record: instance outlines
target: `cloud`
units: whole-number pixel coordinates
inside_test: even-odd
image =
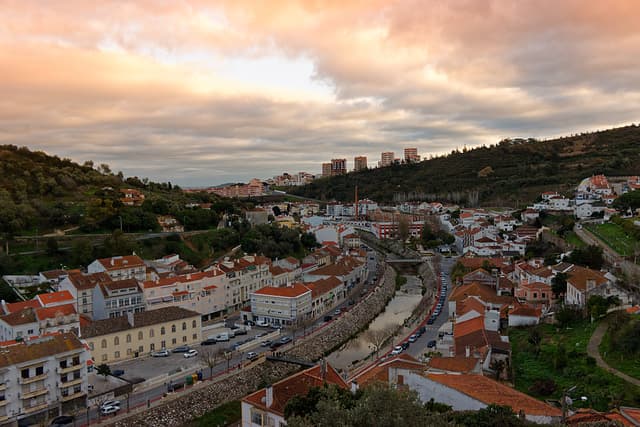
[[[0,12],[0,63],[0,142],[27,146],[74,159],[109,163],[116,171],[184,185],[206,185],[303,170],[319,173],[321,163],[335,157],[367,155],[372,165],[383,151],[395,151],[399,157],[403,147],[416,145],[422,155],[444,153],[458,147],[491,143],[508,136],[554,136],[634,122],[640,109],[640,32],[636,23],[640,5],[632,1],[551,1],[453,0],[445,2],[399,1],[195,1],[173,2],[151,1],[90,3],[70,0],[45,7],[39,1],[6,2]]]

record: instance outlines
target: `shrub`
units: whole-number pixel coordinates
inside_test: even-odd
[[[542,396],[548,396],[554,393],[557,388],[557,385],[553,379],[546,378],[544,379],[536,380],[533,385],[529,389],[529,391],[534,394]]]

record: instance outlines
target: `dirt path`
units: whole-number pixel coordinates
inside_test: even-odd
[[[608,325],[606,321],[602,321],[598,326],[590,338],[587,348],[588,355],[594,358],[598,366],[626,381],[636,386],[640,387],[640,380],[639,380],[617,370],[608,365],[601,356],[599,350],[599,346],[605,333],[606,333]]]

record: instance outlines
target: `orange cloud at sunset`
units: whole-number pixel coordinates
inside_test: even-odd
[[[0,10],[0,143],[22,145],[82,161],[90,159],[111,164],[115,170],[185,185],[204,185],[305,170],[318,173],[321,162],[336,156],[368,155],[373,160],[382,151],[399,151],[406,146],[418,146],[421,153],[443,153],[457,147],[491,143],[509,136],[546,137],[634,122],[640,107],[640,31],[637,24],[640,3],[633,1],[371,1],[192,1],[170,2],[3,1]]]

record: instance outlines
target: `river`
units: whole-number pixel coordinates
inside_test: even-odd
[[[407,278],[407,283],[396,293],[394,297],[387,305],[385,311],[379,314],[369,325],[369,330],[382,330],[390,327],[394,329],[403,323],[411,314],[422,298],[421,292],[422,286],[419,278],[415,276],[403,276]],[[335,368],[344,370],[350,368],[354,361],[358,361],[370,356],[372,352],[372,345],[365,337],[363,332],[345,344],[327,357],[327,361]]]

